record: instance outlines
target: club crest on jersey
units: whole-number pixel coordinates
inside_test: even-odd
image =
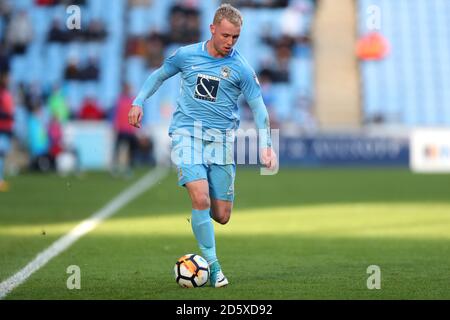
[[[260,84],[257,76],[254,72],[253,77],[255,81],[258,85],[259,87],[260,85]]]
[[[225,66],[221,68],[221,77],[228,79],[230,77],[231,69],[229,67]]]
[[[201,74],[197,74],[197,80],[194,97],[198,99],[205,100],[212,102],[215,102],[217,98],[218,89],[220,81],[220,78],[212,76]]]

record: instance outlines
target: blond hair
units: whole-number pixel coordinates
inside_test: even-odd
[[[232,6],[232,5],[225,3],[220,6],[216,11],[214,17],[213,24],[218,24],[224,19],[228,20],[231,23],[236,26],[242,26],[243,22],[243,18],[239,10]]]

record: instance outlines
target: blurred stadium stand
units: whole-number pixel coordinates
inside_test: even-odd
[[[128,83],[134,96],[149,74],[162,63],[163,59],[173,53],[179,46],[208,39],[210,35],[209,27],[216,9],[222,1],[173,0],[167,1],[145,0],[32,0],[8,1],[1,2],[0,35],[3,44],[2,51],[9,61],[10,85],[17,105],[16,136],[25,147],[28,143],[26,130],[31,113],[39,110],[39,119],[46,124],[51,120],[49,98],[59,87],[70,111],[70,120],[78,120],[87,99],[93,99],[105,116],[105,120],[111,120],[123,83]],[[275,128],[290,123],[297,127],[314,125],[313,109],[313,55],[310,31],[314,13],[314,0],[277,1],[229,1],[243,10],[244,25],[237,47],[249,61],[259,75],[272,123]],[[166,127],[174,109],[179,87],[179,75],[167,80],[153,97],[147,101],[144,124],[153,127]],[[73,4],[80,7],[81,29],[69,30],[65,24],[73,12],[67,9]],[[7,39],[10,32],[27,34],[30,40],[18,53]],[[244,101],[240,101],[242,123],[252,122],[252,115]],[[23,24],[12,27],[19,16],[23,17]]]
[[[229,0],[244,14],[244,24],[237,47],[258,73],[273,128],[281,128],[281,135],[317,134],[338,124],[345,129],[363,129],[372,124],[384,124],[402,127],[450,125],[450,12],[450,0],[342,0],[338,8],[335,0],[295,0],[283,1]],[[210,39],[209,27],[215,10],[223,1],[176,0],[6,0],[0,2],[0,53],[2,70],[10,73],[10,88],[16,100],[16,138],[25,147],[29,141],[27,132],[29,116],[38,109],[38,118],[46,124],[51,121],[50,97],[58,96],[58,87],[70,111],[70,120],[79,120],[82,113],[111,122],[124,83],[130,84],[132,96],[136,94],[148,75],[181,45]],[[165,131],[175,106],[179,85],[179,76],[175,76],[164,83],[158,92],[147,101],[144,123],[145,129],[140,132],[159,142],[161,135],[152,133],[153,128]],[[373,31],[368,29],[368,9],[372,5],[381,11],[381,28],[377,32],[389,49],[376,58],[361,55],[356,46]],[[81,30],[68,30],[65,22],[72,13],[65,11],[73,3],[81,8]],[[252,125],[252,115],[244,100],[239,100],[242,126]],[[82,112],[86,105],[99,107],[99,113]],[[12,45],[11,39],[15,41],[23,36],[26,44]]]
[[[367,22],[367,7],[376,5],[381,11],[381,28],[380,33],[387,39],[389,50],[387,56],[380,60],[369,60],[361,62],[362,105],[365,123],[382,123],[409,126],[446,126],[450,125],[450,54],[450,1],[444,0],[398,0],[394,1],[386,0],[360,0],[357,7],[359,19],[358,32],[361,37],[369,32]]]
[[[35,83],[44,91],[56,84],[62,85],[72,112],[77,114],[85,97],[95,94],[101,107],[106,110],[112,108],[120,92],[121,82],[129,82],[135,94],[159,61],[152,67],[150,59],[144,54],[126,54],[126,45],[130,38],[142,38],[146,41],[151,32],[168,35],[170,31],[170,9],[175,5],[197,11],[200,17],[198,42],[209,38],[209,24],[220,1],[160,1],[92,0],[82,1],[81,10],[82,30],[85,30],[90,21],[99,20],[105,26],[107,37],[102,41],[90,41],[75,39],[64,42],[48,41],[48,34],[54,20],[58,20],[64,30],[65,20],[69,15],[65,10],[70,1],[55,5],[38,5],[38,1],[22,0],[9,2],[14,15],[21,10],[25,11],[32,25],[33,37],[25,54],[11,56],[11,78],[13,91],[22,82],[27,85]],[[293,37],[308,36],[313,7],[310,0],[292,1],[291,6],[279,8],[242,7],[245,23],[240,40],[237,47],[248,59],[255,70],[260,71],[268,66],[276,66],[276,42],[272,48],[265,40],[265,36],[275,41],[284,34]],[[293,119],[299,124],[305,121],[294,109],[296,102],[300,104],[312,101],[312,53],[310,44],[296,43],[288,54],[293,56],[288,60],[289,82],[276,82],[272,87],[269,83],[265,91],[272,97],[274,121],[283,122]],[[90,82],[64,79],[65,69],[69,61],[73,61],[79,66],[85,65],[90,57],[97,59],[99,64],[99,80]],[[159,106],[163,100],[174,106],[176,97],[174,88],[178,86],[178,78],[174,77],[164,85],[161,91],[150,101],[146,121],[152,122],[159,121]],[[163,54],[166,58],[179,46],[186,43],[174,43],[164,38]],[[4,35],[6,20],[3,16],[0,21],[0,29]],[[299,19],[288,27],[286,19]],[[257,55],[254,48],[258,48]]]

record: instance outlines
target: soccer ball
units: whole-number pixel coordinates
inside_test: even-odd
[[[195,254],[186,254],[178,259],[174,267],[174,273],[176,281],[181,287],[190,288],[196,287],[200,287],[206,284],[208,280],[209,276],[209,266],[207,262],[204,258],[199,255]]]

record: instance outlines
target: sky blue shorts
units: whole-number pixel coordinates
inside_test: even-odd
[[[233,159],[230,155],[231,146],[218,142],[205,141],[197,138],[176,136],[172,136],[172,162],[176,165],[178,174],[178,185],[183,186],[187,183],[198,180],[207,180],[209,185],[209,193],[211,198],[219,200],[234,201],[234,184],[236,167]]]
[[[185,186],[186,183],[203,179],[208,180],[210,197],[213,199],[229,201],[234,201],[234,191],[235,169],[235,164],[220,165],[218,164],[194,164],[190,165],[181,165],[177,166],[178,178],[178,185]]]

